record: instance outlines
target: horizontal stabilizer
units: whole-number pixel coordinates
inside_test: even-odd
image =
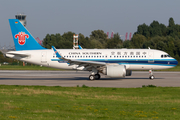
[[[30,55],[31,54],[23,53],[16,53],[16,51],[12,52],[14,51],[9,51],[11,52],[7,52],[6,55],[6,56],[11,55],[13,55],[17,57],[29,57]]]

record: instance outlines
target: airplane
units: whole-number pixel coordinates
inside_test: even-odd
[[[155,70],[166,69],[174,67],[178,64],[177,60],[173,58],[165,52],[160,50],[150,49],[56,49],[53,45],[51,49],[47,49],[38,44],[38,43],[26,28],[22,25],[18,19],[9,19],[10,26],[16,50],[17,51],[10,51],[5,54],[8,57],[22,61],[43,66],[61,69],[66,69],[86,71],[90,71],[89,80],[97,80],[101,78],[100,73],[108,76],[114,78],[123,78],[126,76],[132,76],[132,70],[149,70],[149,79],[153,80],[155,78],[152,71]]]

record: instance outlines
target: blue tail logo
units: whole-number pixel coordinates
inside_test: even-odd
[[[39,50],[46,49],[42,47],[34,38],[26,28],[22,25],[18,19],[9,19],[10,26],[14,42],[16,50],[18,51],[23,50]]]
[[[25,34],[25,32],[19,32],[19,33],[15,35],[15,39],[19,38],[18,39],[18,43],[21,45],[24,45],[26,41],[26,37],[28,40],[29,36],[28,34]]]

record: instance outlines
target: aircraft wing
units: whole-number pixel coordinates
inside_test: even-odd
[[[106,63],[105,62],[101,62],[87,61],[77,60],[67,59],[65,58],[59,53],[58,52],[53,45],[52,47],[55,53],[58,58],[66,61],[70,64],[68,65],[78,65],[77,68],[80,67],[84,67],[85,70],[90,70],[93,68],[91,67],[95,67],[98,68],[106,65]]]

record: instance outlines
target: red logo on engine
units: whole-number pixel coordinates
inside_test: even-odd
[[[26,41],[26,37],[28,40],[29,36],[28,34],[25,34],[25,32],[19,32],[19,33],[15,35],[16,40],[18,37],[18,42],[20,45],[24,45]]]

